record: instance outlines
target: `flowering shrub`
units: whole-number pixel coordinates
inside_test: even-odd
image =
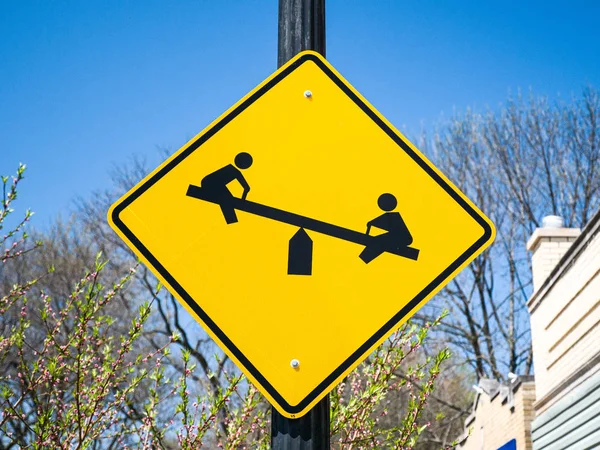
[[[200,395],[191,395],[190,384],[202,376],[191,363],[189,349],[170,356],[171,344],[179,338],[175,335],[150,351],[141,344],[143,327],[151,314],[152,302],[142,303],[128,327],[123,327],[122,319],[111,306],[136,274],[136,266],[109,287],[103,286],[106,261],[99,254],[91,268],[76,282],[67,298],[53,298],[37,287],[43,278],[52,276],[52,266],[31,280],[21,281],[15,262],[41,246],[41,242],[32,243],[24,229],[32,214],[27,211],[22,220],[3,235],[0,274],[13,273],[13,277],[4,276],[0,285],[0,362],[5,369],[0,374],[0,448],[65,449],[196,449],[201,447],[234,449],[251,448],[270,449],[269,423],[270,407],[254,387],[241,374],[222,371],[226,381],[223,389],[200,391]],[[432,391],[442,363],[450,355],[445,348],[430,358],[419,358],[418,353],[431,327],[437,325],[439,320],[422,328],[406,323],[331,393],[331,427],[332,445],[338,448],[414,448],[422,431],[429,425],[420,423],[421,414]],[[26,166],[20,166],[14,178],[2,177],[3,190],[0,231],[9,217]],[[166,358],[181,358],[182,370],[171,379],[164,363]],[[405,394],[402,408],[390,400],[390,392]],[[18,280],[10,286],[5,282],[11,279]]]
[[[414,447],[420,435],[430,424],[419,425],[419,419],[430,395],[433,391],[435,381],[440,371],[440,366],[450,355],[447,349],[443,349],[434,356],[414,365],[408,365],[405,374],[400,368],[414,359],[414,353],[421,347],[431,327],[437,325],[442,317],[432,323],[420,328],[409,322],[396,331],[388,341],[377,349],[359,369],[351,373],[347,381],[339,384],[332,394],[332,423],[331,432],[340,448],[362,448],[366,447],[379,448],[383,447],[409,449]],[[387,398],[391,392],[404,390],[407,404],[402,410],[403,416],[390,426],[383,426],[381,418],[387,416],[391,406]]]

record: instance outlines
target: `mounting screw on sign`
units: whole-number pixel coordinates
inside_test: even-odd
[[[307,90],[304,92],[304,96],[307,98],[311,98],[312,96],[312,92],[309,90]]]
[[[300,362],[296,359],[292,359],[290,363],[290,366],[295,369],[298,369],[300,365]]]

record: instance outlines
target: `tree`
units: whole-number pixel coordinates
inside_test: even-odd
[[[41,239],[30,246],[30,238],[24,229],[32,214],[27,212],[24,218],[3,240],[0,304],[2,332],[0,336],[0,361],[11,365],[0,376],[0,448],[73,449],[128,448],[157,449],[194,449],[205,445],[211,448],[269,448],[268,407],[258,393],[237,370],[228,371],[222,357],[217,359],[219,389],[214,390],[209,380],[215,376],[202,366],[199,374],[185,343],[179,355],[171,356],[169,350],[180,338],[173,333],[159,345],[155,339],[156,328],[144,331],[151,318],[151,306],[162,298],[162,287],[145,285],[143,277],[134,282],[139,266],[137,262],[112,284],[115,274],[97,252],[91,268],[86,270],[82,260],[92,257],[96,244],[86,233],[70,232],[69,226],[61,222],[45,236],[54,238],[46,248]],[[439,319],[420,328],[408,321],[336,389],[332,396],[332,433],[335,445],[341,448],[414,448],[428,423],[423,424],[422,415],[440,373],[441,364],[450,356],[445,347],[430,356],[417,355],[431,329],[439,324]],[[7,191],[8,178],[3,178],[4,198],[0,216],[0,230],[9,213],[25,170],[22,166]],[[191,386],[195,380],[206,381],[204,390],[194,396]],[[405,399],[401,408],[386,401],[394,393]],[[390,412],[402,411],[392,423],[380,419]],[[160,322],[168,324],[169,317],[159,310]],[[70,283],[80,267],[84,275]],[[152,346],[139,345],[145,338]],[[144,293],[151,301],[141,301]],[[141,282],[142,290],[134,289]],[[175,374],[173,381],[166,375]]]
[[[193,363],[199,367],[202,373],[194,372],[191,376],[199,393],[207,391],[216,396],[229,384],[225,376],[227,368],[231,373],[234,369],[233,364],[213,342],[200,326],[188,317],[187,312],[182,309],[174,296],[166,290],[155,290],[158,282],[154,276],[145,266],[141,266],[133,282],[132,290],[137,297],[152,296],[158,314],[153,316],[149,325],[144,331],[144,339],[156,348],[160,348],[165,338],[177,332],[180,337],[176,343],[180,350],[188,352]],[[134,255],[108,225],[105,214],[117,198],[150,172],[146,158],[134,158],[127,166],[115,167],[111,174],[112,186],[105,190],[95,192],[88,198],[79,198],[76,202],[76,215],[78,219],[78,228],[88,235],[91,241],[97,243],[100,251],[110,256],[109,266],[118,271],[135,261]],[[219,411],[217,419],[222,432],[227,434],[227,423],[230,418],[229,405],[225,404]],[[166,361],[176,373],[181,374],[184,369],[179,358],[170,358]],[[163,149],[159,153],[163,158],[169,154]]]
[[[483,115],[470,111],[453,118],[451,122],[430,137],[424,136],[422,145],[446,175],[492,219],[497,229],[497,237],[493,246],[453,280],[432,305],[432,309],[447,307],[451,310],[449,318],[440,328],[442,335],[473,369],[478,378],[487,377],[505,381],[508,372],[528,374],[532,373],[532,357],[526,301],[531,293],[531,268],[525,248],[526,241],[545,215],[561,215],[567,227],[583,227],[600,205],[600,98],[597,91],[588,86],[580,98],[574,98],[568,103],[552,103],[546,98],[529,97],[526,101],[521,95],[509,99],[505,107]]]

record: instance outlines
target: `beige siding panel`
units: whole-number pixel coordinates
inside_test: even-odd
[[[545,296],[531,316],[531,322],[536,380],[537,398],[541,399],[600,351],[600,233],[592,239],[586,248]],[[563,242],[549,242],[544,255],[553,263],[551,252],[562,253],[559,245],[571,245]]]

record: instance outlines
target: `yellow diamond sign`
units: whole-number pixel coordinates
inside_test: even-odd
[[[113,204],[108,217],[113,228],[281,413],[290,418],[302,416],[376,347],[492,242],[495,232],[492,223],[463,194],[357,92],[325,59],[313,52],[303,52],[281,68]]]

